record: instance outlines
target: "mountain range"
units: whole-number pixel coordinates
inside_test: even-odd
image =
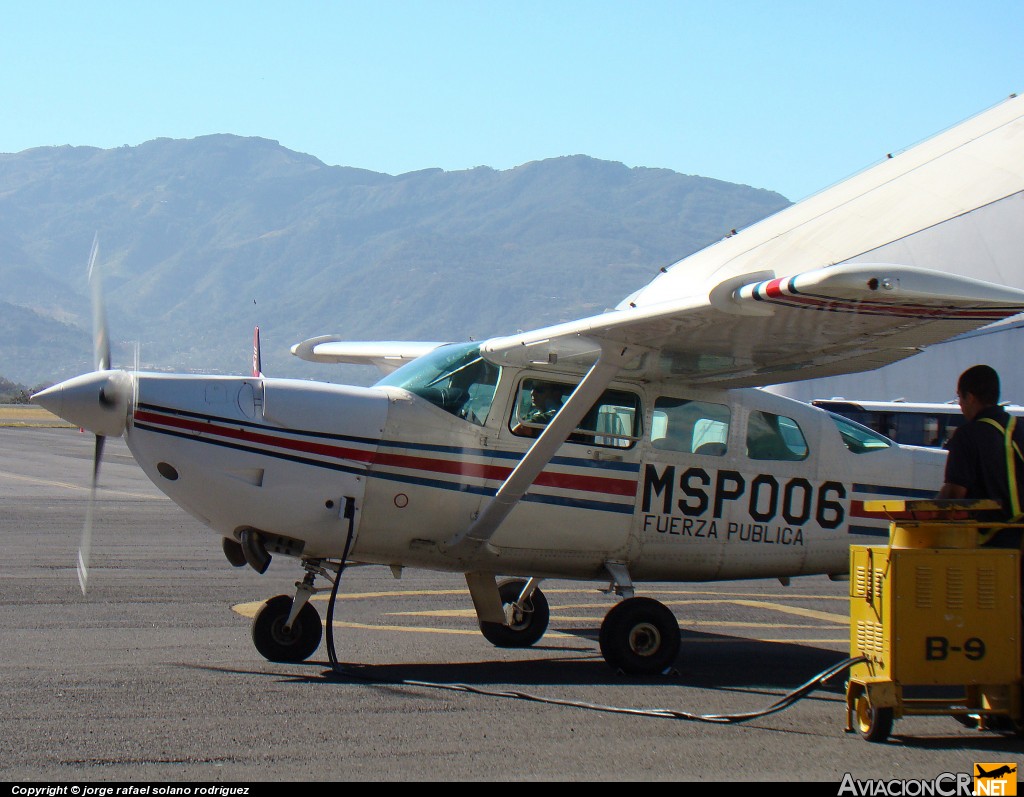
[[[779,193],[661,169],[633,168],[580,155],[531,162],[503,172],[486,167],[449,172],[434,168],[395,176],[325,163],[266,139],[216,135],[187,140],[159,139],[125,148],[42,147],[0,157],[0,375],[30,385],[91,370],[91,325],[86,267],[93,236],[97,235],[115,365],[131,365],[137,343],[143,368],[247,373],[253,325],[261,325],[266,374],[369,381],[337,367],[303,363],[287,353],[291,344],[315,335],[335,334],[346,339],[481,339],[601,312],[650,280],[663,267],[789,204]]]

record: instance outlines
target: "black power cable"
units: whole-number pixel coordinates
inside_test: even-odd
[[[333,630],[333,615],[342,575],[345,569],[354,534],[355,498],[346,496],[343,515],[348,521],[348,529],[344,549],[334,581],[328,605],[326,621],[327,626],[326,633],[326,638],[328,645],[328,655],[332,670],[336,673],[344,671],[337,659]]]

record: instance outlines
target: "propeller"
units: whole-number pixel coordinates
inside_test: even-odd
[[[100,275],[96,265],[99,252],[98,231],[94,236],[90,253],[87,271],[87,278],[91,289],[94,354],[94,364],[97,371],[109,370],[111,366],[111,349]],[[96,433],[95,440],[90,497],[78,553],[77,570],[80,587],[83,595],[87,594],[88,573],[94,512],[98,479],[106,437]],[[106,405],[110,400],[101,388],[99,399],[101,404]]]
[[[99,469],[106,437],[96,434],[93,464],[93,472],[90,496],[87,508],[86,517],[78,552],[77,567],[78,579],[83,596],[87,593],[88,573],[88,565],[90,556],[93,520]]]
[[[111,350],[100,276],[96,264],[99,252],[98,231],[94,236],[90,254],[87,272],[87,277],[91,291],[94,350],[94,364],[97,371],[109,370],[111,366]]]
[[[99,247],[97,234],[94,238],[88,264],[88,278],[91,290],[95,370],[60,383],[33,395],[32,401],[59,416],[96,435],[90,497],[78,557],[77,570],[82,593],[86,593],[94,511],[98,480],[106,436],[119,436],[125,432],[134,406],[137,402],[138,381],[138,351],[136,355],[135,373],[112,370],[111,349],[99,269],[97,265]]]
[[[112,367],[111,348],[100,271],[97,265],[99,250],[98,233],[96,233],[91,247],[87,273],[91,294],[95,367],[97,372],[111,371]],[[101,429],[96,431],[90,496],[78,554],[77,567],[78,578],[83,595],[87,592],[89,563],[98,480],[106,436]],[[129,397],[134,405],[138,379],[131,378],[131,385],[117,375],[111,375],[102,384],[98,396],[99,407],[104,411],[111,412],[118,421],[127,417]],[[139,352],[136,347],[135,366],[137,372]],[[120,433],[115,421],[115,433]]]

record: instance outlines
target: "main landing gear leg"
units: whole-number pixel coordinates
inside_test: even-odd
[[[252,636],[255,647],[268,660],[276,662],[302,662],[315,652],[321,641],[323,627],[318,613],[309,602],[310,597],[320,590],[314,586],[316,575],[331,576],[319,560],[303,560],[306,573],[302,581],[296,583],[296,591],[294,599],[284,595],[279,595],[267,601],[254,618]]]

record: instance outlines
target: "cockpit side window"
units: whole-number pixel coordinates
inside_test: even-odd
[[[747,452],[750,459],[755,460],[788,461],[800,461],[806,459],[809,452],[805,437],[798,423],[790,418],[762,411],[752,411],[748,419],[747,438]]]
[[[676,398],[661,397],[656,400],[652,420],[652,444],[655,449],[712,456],[722,456],[726,454],[731,415],[728,406],[714,403]]]
[[[640,401],[638,395],[625,391],[611,389],[606,391],[595,405],[590,409],[569,439],[571,442],[615,448],[632,448],[640,433]],[[576,386],[572,384],[527,377],[520,385],[509,427],[515,435],[526,437],[537,437],[566,401]]]
[[[405,365],[378,382],[378,386],[400,387],[426,400],[445,411],[478,425],[484,425],[491,407],[501,369],[480,357],[479,344],[468,343],[443,346]]]
[[[830,417],[837,427],[843,442],[850,451],[856,454],[869,453],[890,448],[894,442],[871,429],[833,412],[828,412]]]

